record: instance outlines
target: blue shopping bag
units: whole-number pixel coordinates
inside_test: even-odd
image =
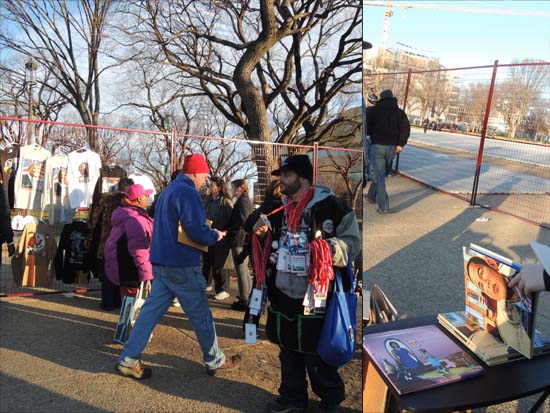
[[[345,365],[353,358],[356,342],[356,321],[357,297],[354,292],[354,287],[355,283],[352,279],[351,288],[348,292],[343,290],[342,277],[339,269],[337,267],[335,277],[335,289],[328,307],[319,342],[317,351],[323,361],[328,364],[339,368]],[[350,277],[355,277],[350,269]]]

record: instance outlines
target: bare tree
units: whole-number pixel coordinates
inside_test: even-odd
[[[355,75],[361,72],[360,4],[351,4],[343,0],[320,1],[316,0],[288,1],[251,1],[237,2],[226,0],[211,1],[147,0],[141,3],[129,5],[126,33],[147,43],[147,55],[140,56],[175,68],[184,76],[195,81],[189,86],[205,96],[224,117],[242,129],[244,138],[254,141],[263,142],[275,141],[289,143],[302,131],[300,138],[305,140],[317,133],[330,114],[330,103],[336,95],[350,89]],[[268,149],[256,144],[254,157],[259,169],[267,170],[273,166],[273,159]],[[269,109],[277,107],[276,117]]]
[[[519,126],[524,120],[532,106],[539,97],[542,90],[547,90],[550,77],[548,67],[543,65],[536,65],[537,61],[526,59],[519,65],[509,67],[507,79],[496,87],[493,102],[493,106],[504,119],[508,127],[508,136],[512,138],[516,138],[516,132]]]
[[[461,90],[459,97],[459,103],[462,108],[460,116],[461,116],[461,120],[467,122],[471,132],[480,132],[483,123],[489,91],[489,82],[477,82],[475,83],[471,83]]]
[[[100,111],[100,76],[110,66],[100,64],[99,55],[102,44],[105,26],[109,11],[114,3],[110,0],[81,0],[69,2],[63,2],[55,0],[12,0],[0,2],[0,19],[2,23],[0,31],[0,46],[34,61],[38,62],[38,71],[50,74],[56,82],[44,82],[42,86],[55,92],[73,106],[81,117],[83,123],[89,125],[97,125]],[[91,149],[99,150],[98,138],[94,129],[89,129],[88,139]],[[18,34],[13,36],[12,31]]]

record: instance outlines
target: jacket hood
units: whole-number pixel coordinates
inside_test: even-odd
[[[375,107],[382,109],[399,109],[398,105],[397,98],[393,97],[389,98],[384,98],[379,100],[375,105]]]
[[[144,217],[149,220],[151,219],[145,210],[143,210],[140,208],[132,206],[121,206],[116,209],[113,213],[111,219],[112,225],[119,225],[131,217]]]
[[[314,193],[313,197],[306,207],[306,209],[308,209],[315,204],[329,197],[334,195],[334,193],[330,187],[323,185],[315,185],[314,188]]]

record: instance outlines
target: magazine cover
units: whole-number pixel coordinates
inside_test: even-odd
[[[475,245],[463,248],[465,288],[466,310],[468,316],[478,323],[480,328],[494,335],[525,356],[531,359],[532,353],[534,330],[534,315],[535,301],[533,296],[526,297],[522,295],[519,288],[508,288],[508,282],[520,271],[520,265]]]
[[[365,335],[363,342],[364,349],[372,360],[384,374],[399,394],[406,394],[463,380],[483,374],[485,370],[474,359],[434,325]]]

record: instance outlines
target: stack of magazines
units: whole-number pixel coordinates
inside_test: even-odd
[[[508,362],[550,352],[550,337],[535,329],[537,311],[537,295],[524,296],[519,289],[508,287],[508,282],[521,270],[521,266],[511,260],[472,243],[469,247],[463,247],[466,309],[463,311],[439,314],[438,319],[441,325],[451,333],[489,366]],[[531,246],[542,263],[547,259],[541,245],[533,242]]]

